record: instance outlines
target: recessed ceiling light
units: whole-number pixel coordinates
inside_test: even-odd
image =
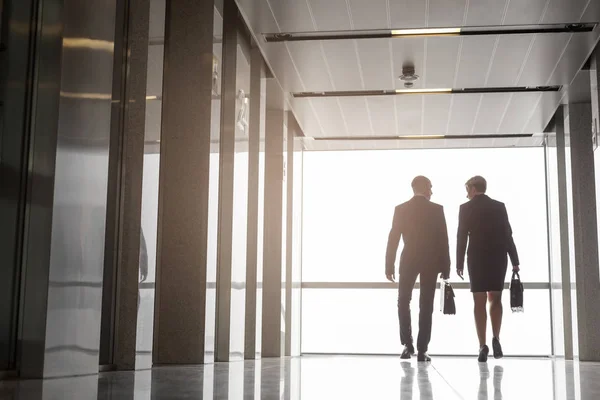
[[[397,89],[395,92],[398,94],[423,94],[428,93],[426,94],[437,93],[450,93],[454,90],[450,88],[433,88],[431,89]]]
[[[456,27],[454,28],[431,28],[409,29],[399,29],[391,30],[392,37],[405,36],[430,36],[453,35],[459,35],[461,32],[461,28]]]

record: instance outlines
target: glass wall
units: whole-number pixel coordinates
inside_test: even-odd
[[[151,368],[152,362],[154,308],[156,273],[156,263],[160,158],[161,119],[162,113],[162,93],[165,20],[166,0],[150,0],[150,9],[148,63],[146,92],[147,96],[146,111],[146,121],[142,195],[139,290],[136,354],[136,369]]]
[[[385,285],[384,266],[386,245],[395,206],[412,198],[411,179],[420,174],[430,177],[434,186],[432,201],[443,204],[448,227],[452,264],[451,282],[460,281],[455,272],[456,236],[459,206],[467,201],[464,184],[472,175],[483,175],[488,181],[488,195],[506,203],[522,265],[521,279],[525,282],[542,283],[541,288],[528,290],[526,296],[526,314],[510,314],[507,296],[503,296],[506,308],[502,334],[507,354],[547,355],[551,353],[548,251],[544,152],[542,148],[526,149],[478,149],[331,152],[309,152],[304,154],[303,239],[302,352],[381,353],[397,353],[400,349],[396,305],[397,290],[394,285]],[[472,317],[472,300],[468,289],[457,289],[457,316],[445,316],[436,311],[430,352],[438,354],[475,354],[478,348]],[[348,283],[360,283],[360,289],[350,289]],[[417,313],[418,303],[413,303],[413,315]],[[413,300],[419,294],[415,289]]]

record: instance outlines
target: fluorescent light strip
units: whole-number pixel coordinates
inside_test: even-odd
[[[383,141],[406,140],[452,140],[465,139],[469,140],[478,139],[504,139],[508,138],[510,139],[529,138],[533,137],[533,134],[499,134],[479,135],[476,134],[472,135],[411,135],[389,136],[343,136],[321,137],[305,137],[305,139],[316,141]]]
[[[433,89],[401,89],[395,90],[396,94],[423,94],[448,93],[452,93],[454,89],[448,88],[435,88]]]
[[[326,40],[337,40],[360,39],[425,37],[429,36],[498,35],[533,34],[556,33],[567,33],[590,32],[594,30],[598,22],[589,23],[567,23],[545,24],[480,26],[474,27],[417,28],[410,29],[350,30],[307,32],[297,32],[263,33],[266,42]]]
[[[457,28],[433,28],[411,29],[399,29],[391,30],[392,37],[399,37],[422,36],[435,36],[458,35],[461,33],[461,28],[455,27]]]
[[[408,89],[378,90],[333,91],[309,92],[295,92],[291,93],[294,98],[333,97],[365,97],[378,96],[401,95],[428,95],[451,94],[478,94],[501,93],[515,93],[538,92],[553,92],[560,91],[561,86],[546,86],[530,87],[521,86],[517,87],[486,87],[464,88],[430,88]]]

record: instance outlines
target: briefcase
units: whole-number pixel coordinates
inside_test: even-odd
[[[440,285],[441,310],[444,315],[456,315],[456,310],[455,301],[454,299],[455,295],[452,287],[448,281],[444,280]]]
[[[524,289],[518,272],[513,272],[511,281],[510,286],[510,303],[512,312],[524,312],[523,303],[523,295]]]

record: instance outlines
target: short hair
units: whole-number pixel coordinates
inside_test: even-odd
[[[471,178],[466,182],[466,184],[467,188],[474,187],[477,191],[481,193],[485,193],[487,189],[487,183],[485,179],[481,176],[475,176]]]
[[[426,177],[424,176],[416,176],[412,181],[411,185],[414,193],[418,193],[420,194],[424,193],[432,187],[431,181]]]

